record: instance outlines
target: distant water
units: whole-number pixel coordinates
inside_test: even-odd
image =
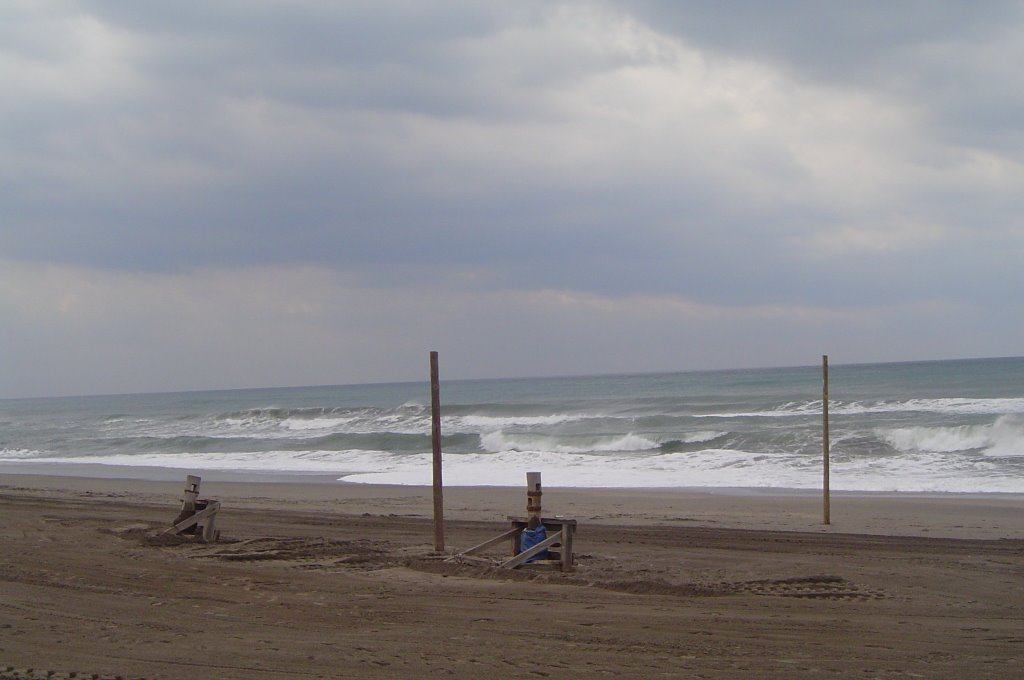
[[[820,488],[822,463],[821,368],[811,367],[660,374],[441,382],[445,485],[521,485],[527,470],[542,470],[544,486]],[[331,474],[352,482],[421,485],[431,484],[430,397],[427,383],[392,384],[18,400],[0,400],[0,472],[25,463],[52,465],[54,473],[75,473],[69,464],[86,463],[147,468],[285,473],[310,472]],[[836,490],[1024,493],[1024,358],[833,366],[830,371],[831,487]]]

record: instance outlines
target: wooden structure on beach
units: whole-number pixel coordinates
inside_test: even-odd
[[[449,561],[469,562],[510,569],[522,566],[555,568],[566,573],[574,569],[573,544],[578,520],[572,518],[556,517],[541,517],[541,484],[539,472],[528,472],[527,477],[527,519],[509,516],[510,528],[497,536],[452,556]],[[544,525],[547,535],[545,539],[525,550],[520,550],[522,533],[534,516]],[[478,555],[505,542],[510,542],[512,556],[496,564],[491,560]],[[549,552],[547,559],[535,559],[545,551]]]
[[[548,518],[541,517],[541,472],[527,472],[527,519],[509,517],[511,528],[499,535],[483,543],[449,557],[446,561],[466,561],[493,564],[491,560],[478,556],[483,552],[506,541],[510,541],[512,556],[496,565],[500,568],[515,568],[528,564],[532,566],[555,566],[564,572],[573,571],[573,542],[577,523],[575,519],[558,517]],[[434,546],[435,553],[444,553],[443,487],[441,439],[441,418],[438,352],[430,351],[431,415]],[[521,550],[522,534],[532,520],[543,525],[546,535],[544,539],[525,550]],[[537,558],[546,551],[547,559]]]
[[[204,542],[213,542],[218,539],[220,533],[216,526],[216,515],[222,505],[216,500],[198,498],[201,481],[200,476],[188,475],[181,509],[172,526],[162,533],[167,534],[173,534],[193,537]]]
[[[547,538],[524,551],[519,551],[521,535],[529,522],[523,518],[509,517],[511,528],[499,535],[455,555],[449,560],[485,564],[502,568],[513,569],[527,564],[531,567],[544,567],[555,568],[565,572],[573,571],[573,540],[577,523],[576,519],[560,518],[541,518],[541,522],[549,534]],[[511,544],[511,557],[494,565],[492,561],[477,555],[507,541]],[[546,550],[549,555],[548,559],[530,560]]]

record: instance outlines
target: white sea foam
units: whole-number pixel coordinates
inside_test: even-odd
[[[903,402],[899,402],[889,409],[893,411],[912,411],[967,415],[985,415],[989,414],[998,415],[1024,414],[1024,398],[974,399],[951,398],[949,399],[914,399]]]
[[[26,449],[2,449],[0,452],[0,461],[6,460],[13,461],[30,460],[35,459],[44,454],[38,451]]]
[[[631,433],[622,436],[608,437],[589,437],[572,444],[559,443],[559,438],[541,435],[519,434],[509,434],[499,431],[481,435],[481,446],[486,450],[494,452],[515,451],[538,451],[562,454],[601,452],[643,451],[658,448],[660,443]]]
[[[514,485],[529,470],[544,470],[545,485],[588,488],[713,487],[785,488],[818,489],[821,482],[820,461],[794,456],[758,454],[731,450],[709,449],[701,452],[645,456],[595,456],[527,451],[446,456],[444,462],[445,484],[456,486]],[[832,467],[831,487],[835,490],[930,492],[989,492],[1024,493],[1024,480],[996,474],[991,464],[983,460],[951,466],[941,455],[923,454],[909,459],[880,459],[835,463]],[[349,482],[426,485],[431,477],[431,457],[426,455],[408,457],[400,466],[345,476]]]
[[[321,472],[325,474],[345,474],[352,472],[388,471],[393,466],[387,463],[400,464],[400,458],[390,453],[357,451],[273,451],[230,453],[199,453],[121,454],[98,456],[41,456],[30,459],[32,463],[58,464],[92,464],[131,467],[151,467],[179,469],[279,472]]]
[[[259,414],[237,418],[226,418],[197,427],[192,434],[199,436],[210,436],[236,438],[257,436],[269,439],[302,438],[314,438],[337,432],[360,434],[387,432],[403,434],[425,434],[430,432],[430,419],[417,410],[402,410],[381,412],[372,410],[360,411],[344,415],[328,414],[314,416],[292,415],[284,417]]]
[[[708,431],[701,431],[688,434],[682,437],[681,441],[692,444],[709,442],[728,434],[727,432],[710,430]]]
[[[1024,398],[973,399],[961,398],[943,398],[939,399],[912,399],[899,401],[859,402],[830,401],[829,412],[833,415],[861,415],[895,413],[935,413],[955,415],[1001,415],[1024,414]],[[701,418],[780,418],[820,414],[822,410],[822,400],[811,400],[804,402],[790,402],[779,407],[763,411],[725,412],[694,415]]]
[[[1002,417],[993,425],[989,444],[985,451],[986,456],[997,457],[1019,457],[1024,456],[1024,418],[1018,417]]]
[[[832,485],[833,489],[905,492],[1014,493],[1024,493],[1024,480],[1003,474],[1001,468],[988,459],[930,453],[920,453],[890,458],[874,459],[855,459],[833,466]]]
[[[691,444],[709,442],[727,434],[719,431],[701,431],[679,436],[674,435],[661,437],[639,435],[631,432],[624,435],[598,436],[576,436],[568,438],[528,433],[509,433],[502,431],[495,431],[480,435],[482,449],[493,453],[534,451],[561,454],[575,454],[623,452],[642,452],[660,449],[666,441],[677,440]]]
[[[921,426],[878,431],[877,435],[896,450],[903,452],[931,452],[946,453],[979,450],[990,456],[1024,456],[1024,420],[1015,416],[1001,416],[993,424],[971,425],[948,427],[929,427]]]
[[[524,415],[502,416],[468,415],[443,419],[451,426],[458,429],[465,429],[471,431],[483,430],[484,431],[519,426],[546,426],[562,424],[592,418],[598,416],[592,416],[561,414],[553,414],[541,416],[528,416]]]
[[[546,485],[599,488],[626,487],[737,486],[765,486],[778,485],[796,487],[812,483],[811,477],[782,463],[770,475],[766,466],[757,463],[751,455],[733,451],[710,450],[693,454],[674,454],[649,456],[619,455],[601,456],[531,451],[509,451],[493,454],[470,454],[446,456],[444,460],[445,483],[454,486],[487,486],[516,484],[526,470],[540,469],[544,471]],[[431,476],[431,456],[410,456],[401,467],[346,476],[346,481],[370,483],[409,484],[428,484]],[[774,484],[765,483],[773,478]]]
[[[984,448],[990,441],[989,434],[990,426],[928,427],[919,427],[899,428],[879,432],[880,438],[898,451],[916,451],[949,452],[965,451]]]
[[[280,427],[292,433],[310,431],[316,431],[316,434],[322,434],[322,430],[337,430],[350,424],[357,419],[351,416],[349,417],[332,417],[300,418],[292,417],[284,419],[280,423]]]
[[[497,453],[444,454],[444,483],[451,486],[505,486],[518,484],[526,470],[543,470],[547,486],[606,488],[736,487],[820,489],[820,459],[809,456],[741,451],[732,449],[707,449],[695,452],[586,454],[543,451],[504,451]],[[27,452],[3,450],[1,460],[54,464],[94,464],[167,468],[189,470],[222,470],[275,472],[313,472],[336,475],[349,482],[409,485],[430,485],[432,477],[432,455],[428,453],[399,455],[381,451],[274,451],[243,453],[192,453],[86,456],[37,456]],[[927,452],[896,456],[841,459],[833,462],[831,484],[833,490],[904,492],[985,492],[1024,493],[1024,477],[1003,475],[1003,467],[991,458]]]

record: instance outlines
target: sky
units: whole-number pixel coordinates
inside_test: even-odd
[[[789,365],[913,360],[1024,355],[1024,6],[1021,2],[754,0],[470,1],[203,0],[145,4],[129,0],[6,0],[0,14],[0,397],[18,397],[427,380],[430,350],[439,351],[441,379],[670,371]]]

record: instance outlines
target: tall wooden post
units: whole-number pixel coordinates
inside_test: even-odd
[[[443,552],[445,548],[444,537],[443,510],[443,490],[442,469],[440,395],[438,361],[438,352],[430,351],[431,388],[432,432],[433,470],[433,504],[434,526],[434,551]]]
[[[188,512],[190,514],[194,514],[196,510],[196,502],[198,498],[201,481],[201,477],[192,475],[186,475],[186,487],[184,491],[184,496],[182,509],[182,513]]]
[[[823,383],[823,507],[824,525],[830,525],[830,479],[829,418],[829,388],[828,365],[828,355],[822,356]]]
[[[541,472],[527,472],[527,519],[534,517],[541,518],[542,506]]]

